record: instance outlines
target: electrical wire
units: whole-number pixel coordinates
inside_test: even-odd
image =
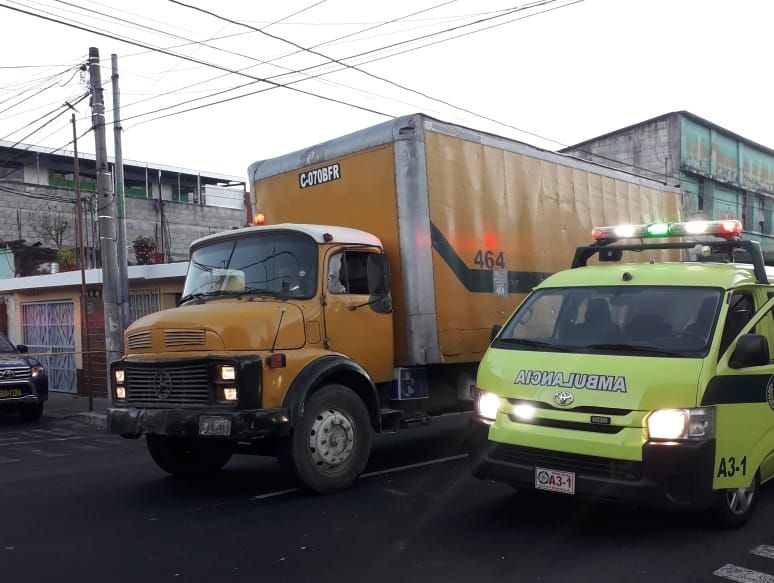
[[[143,48],[150,49],[163,54],[219,69],[227,72],[249,77],[279,87],[284,87],[282,84],[238,72],[227,67],[178,54],[159,47],[155,47],[135,40],[120,37],[110,33],[97,31],[83,26],[33,12],[5,4],[0,4],[0,7],[5,8],[34,17],[73,28],[86,32],[90,32],[125,43]],[[394,115],[338,99],[303,90],[292,86],[289,90],[326,101],[336,103],[392,119]]]

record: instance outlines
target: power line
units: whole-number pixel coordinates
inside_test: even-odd
[[[370,72],[359,67],[329,56],[314,49],[304,47],[293,41],[223,16],[211,11],[185,3],[180,0],[168,0],[175,4],[198,11],[229,23],[251,29],[270,38],[280,41],[295,47],[302,51],[320,57],[347,68],[406,91],[466,113],[492,121],[497,121],[490,118],[486,118],[469,109],[458,106],[446,100],[432,96],[424,92],[412,88],[382,76]],[[552,4],[558,0],[542,0],[520,8],[519,11],[525,10]],[[583,0],[576,0],[570,4],[582,1]]]
[[[90,29],[77,24],[71,23],[4,4],[0,4],[1,7],[41,19],[77,29],[85,32],[89,32],[142,48],[150,49],[163,54],[219,69],[234,74],[238,74],[279,87],[284,87],[282,84],[245,74],[223,66],[182,55],[157,47],[126,38],[122,38],[113,34]],[[390,118],[395,116],[383,112],[334,98],[317,94],[297,88],[291,86],[290,90],[327,101],[347,106],[378,115]]]
[[[447,0],[439,4],[399,17],[378,25],[369,27],[353,33],[335,38],[313,46],[313,48],[329,44],[336,41],[390,24],[412,16],[430,11],[457,1],[458,0]],[[205,84],[228,76],[231,73],[225,73],[203,81],[184,86],[175,91],[175,94],[181,90]],[[270,64],[302,51],[295,51],[266,61],[262,61],[258,59],[252,59],[261,64]],[[124,106],[125,109],[132,106],[168,95],[162,94],[133,102]],[[241,72],[254,68],[256,65],[252,65],[238,70]],[[234,90],[241,88],[248,84],[242,84],[231,89]],[[252,30],[245,33],[237,33],[240,34],[253,34]],[[216,94],[222,94],[221,90]],[[311,76],[308,78],[315,78]]]
[[[252,92],[224,99],[194,107],[152,118],[134,125],[138,125],[184,113],[193,111],[214,105],[228,102],[245,97],[255,95],[273,89],[273,87],[262,89]],[[547,1],[553,2],[557,0],[544,0],[544,2],[533,3],[529,5],[525,5],[511,9],[508,13],[503,14],[496,17],[491,17],[465,25],[458,26],[418,38],[423,39],[445,33],[451,30],[458,30],[463,27],[479,23],[483,21],[487,21],[504,16],[510,15],[514,12],[523,10],[527,7],[532,7],[543,4]],[[283,85],[286,87],[306,80],[318,77],[342,70],[345,66],[340,68],[321,72],[315,75],[311,75],[306,78],[288,82]],[[124,120],[133,119],[149,115],[173,108],[174,106],[169,106],[133,116]],[[514,19],[508,22],[516,20],[520,20],[541,14],[549,10],[544,10]],[[349,59],[377,52],[382,49],[376,49],[345,58]],[[296,73],[302,73],[319,67],[322,65],[316,65],[303,69],[297,70]],[[391,55],[374,58],[361,64],[384,59]],[[177,106],[203,99],[204,98],[197,98],[177,104]],[[423,46],[407,48],[403,53],[425,47]],[[286,74],[281,74],[267,79],[271,80],[288,75]],[[414,41],[409,40],[389,46],[396,46]],[[555,10],[570,4],[563,4],[550,10]],[[458,108],[474,115],[478,115],[462,108]],[[478,29],[467,34],[472,34],[483,29]],[[572,4],[581,2],[584,0],[575,0]],[[440,42],[445,42],[446,39],[442,39]],[[456,107],[450,104],[446,104],[452,107]],[[518,129],[513,126],[509,126],[514,129]],[[224,91],[219,92],[219,94],[223,93]],[[326,65],[331,64],[326,62]],[[494,123],[501,123],[496,121]]]

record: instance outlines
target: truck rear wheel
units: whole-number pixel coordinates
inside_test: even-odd
[[[745,524],[753,514],[758,500],[759,480],[757,474],[749,487],[718,491],[716,504],[713,508],[713,524],[720,528],[730,529],[739,528]]]
[[[357,394],[343,385],[332,384],[323,387],[314,393],[304,405],[303,412],[291,435],[281,446],[280,462],[292,471],[307,488],[319,493],[328,493],[349,487],[365,468],[371,451],[372,432],[369,415],[364,403]]]
[[[219,441],[193,440],[157,435],[147,435],[146,442],[150,454],[155,463],[163,470],[173,475],[187,477],[194,477],[207,475],[218,471],[229,461],[233,454],[233,448],[230,443]]]

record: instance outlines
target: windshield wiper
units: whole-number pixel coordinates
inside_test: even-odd
[[[573,352],[574,348],[566,346],[554,344],[549,342],[528,339],[506,338],[498,338],[496,342],[502,342],[504,343],[521,345],[536,348],[545,348],[553,351],[562,352]]]
[[[177,306],[179,306],[189,301],[189,300],[196,299],[199,303],[203,303],[202,297],[205,295],[202,293],[191,293],[184,296],[177,302]]]
[[[597,343],[579,347],[583,349],[595,349],[608,350],[646,354],[650,354],[668,356],[686,356],[683,353],[674,351],[667,350],[645,345],[637,345],[621,343]]]

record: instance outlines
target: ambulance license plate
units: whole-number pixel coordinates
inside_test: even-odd
[[[229,417],[221,416],[199,416],[199,435],[206,436],[230,436],[231,430],[231,420]]]
[[[575,473],[535,467],[535,488],[541,490],[556,492],[573,495],[575,492]]]

